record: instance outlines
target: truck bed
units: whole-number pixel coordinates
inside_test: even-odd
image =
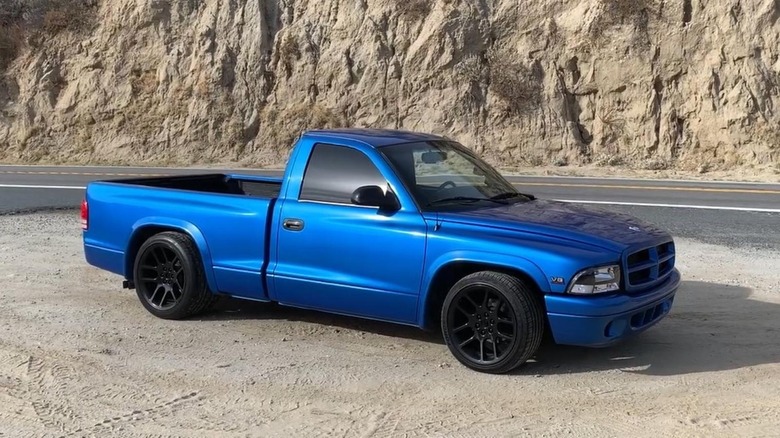
[[[131,279],[136,250],[145,239],[162,230],[171,230],[187,233],[197,242],[205,262],[206,277],[213,291],[253,299],[266,300],[266,290],[263,272],[269,258],[268,251],[271,237],[273,208],[280,192],[282,179],[250,175],[234,175],[217,173],[98,181],[91,183],[87,194],[90,222],[84,241],[87,260],[94,265]]]
[[[194,191],[200,192],[243,195],[265,198],[277,198],[281,187],[281,180],[265,177],[242,175],[218,174],[205,174],[124,179],[113,181],[118,183],[136,185]]]

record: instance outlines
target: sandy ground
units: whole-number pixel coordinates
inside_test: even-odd
[[[0,436],[156,436],[275,436],[294,437],[325,436],[365,437],[406,436],[488,437],[513,436],[641,437],[684,436],[780,436],[780,253],[749,251],[678,240],[680,267],[685,279],[671,315],[653,330],[617,347],[599,350],[545,346],[536,359],[512,375],[492,376],[472,372],[456,363],[438,337],[413,329],[267,305],[231,301],[201,319],[176,322],[155,319],[142,308],[133,292],[120,289],[120,279],[86,265],[83,259],[76,214],[53,213],[0,217]]]

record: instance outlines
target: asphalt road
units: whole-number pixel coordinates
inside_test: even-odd
[[[590,204],[595,207],[625,212],[657,224],[671,231],[675,236],[695,238],[706,242],[739,246],[770,248],[780,248],[780,184],[654,180],[604,178],[507,176],[522,192],[531,193],[540,198]],[[31,210],[57,208],[77,208],[83,196],[83,188],[89,181],[146,176],[222,172],[218,169],[195,169],[116,167],[54,167],[32,166],[0,166],[0,214]],[[262,171],[241,169],[234,172],[269,175],[281,175],[281,171]]]

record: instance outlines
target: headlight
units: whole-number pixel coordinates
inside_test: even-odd
[[[568,293],[575,294],[596,294],[614,291],[620,289],[620,267],[617,265],[611,265],[596,268],[592,268],[581,271],[574,277],[569,288]]]

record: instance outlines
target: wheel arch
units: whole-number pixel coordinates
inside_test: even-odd
[[[485,255],[471,254],[460,254],[460,255],[444,259],[434,265],[425,279],[418,310],[418,325],[427,330],[436,330],[440,321],[440,312],[445,298],[451,287],[459,280],[468,275],[482,271],[492,271],[499,272],[513,276],[522,280],[537,293],[540,303],[544,306],[543,294],[549,292],[549,284],[544,274],[538,266],[527,259],[516,257],[498,257],[494,254]]]
[[[170,218],[153,217],[140,220],[133,225],[131,234],[125,254],[124,267],[124,274],[126,279],[132,279],[135,259],[138,251],[143,243],[151,237],[162,232],[170,231],[183,233],[190,237],[193,241],[198,249],[209,289],[213,292],[217,292],[216,281],[212,267],[210,252],[205,238],[200,230],[193,224],[182,220]]]

